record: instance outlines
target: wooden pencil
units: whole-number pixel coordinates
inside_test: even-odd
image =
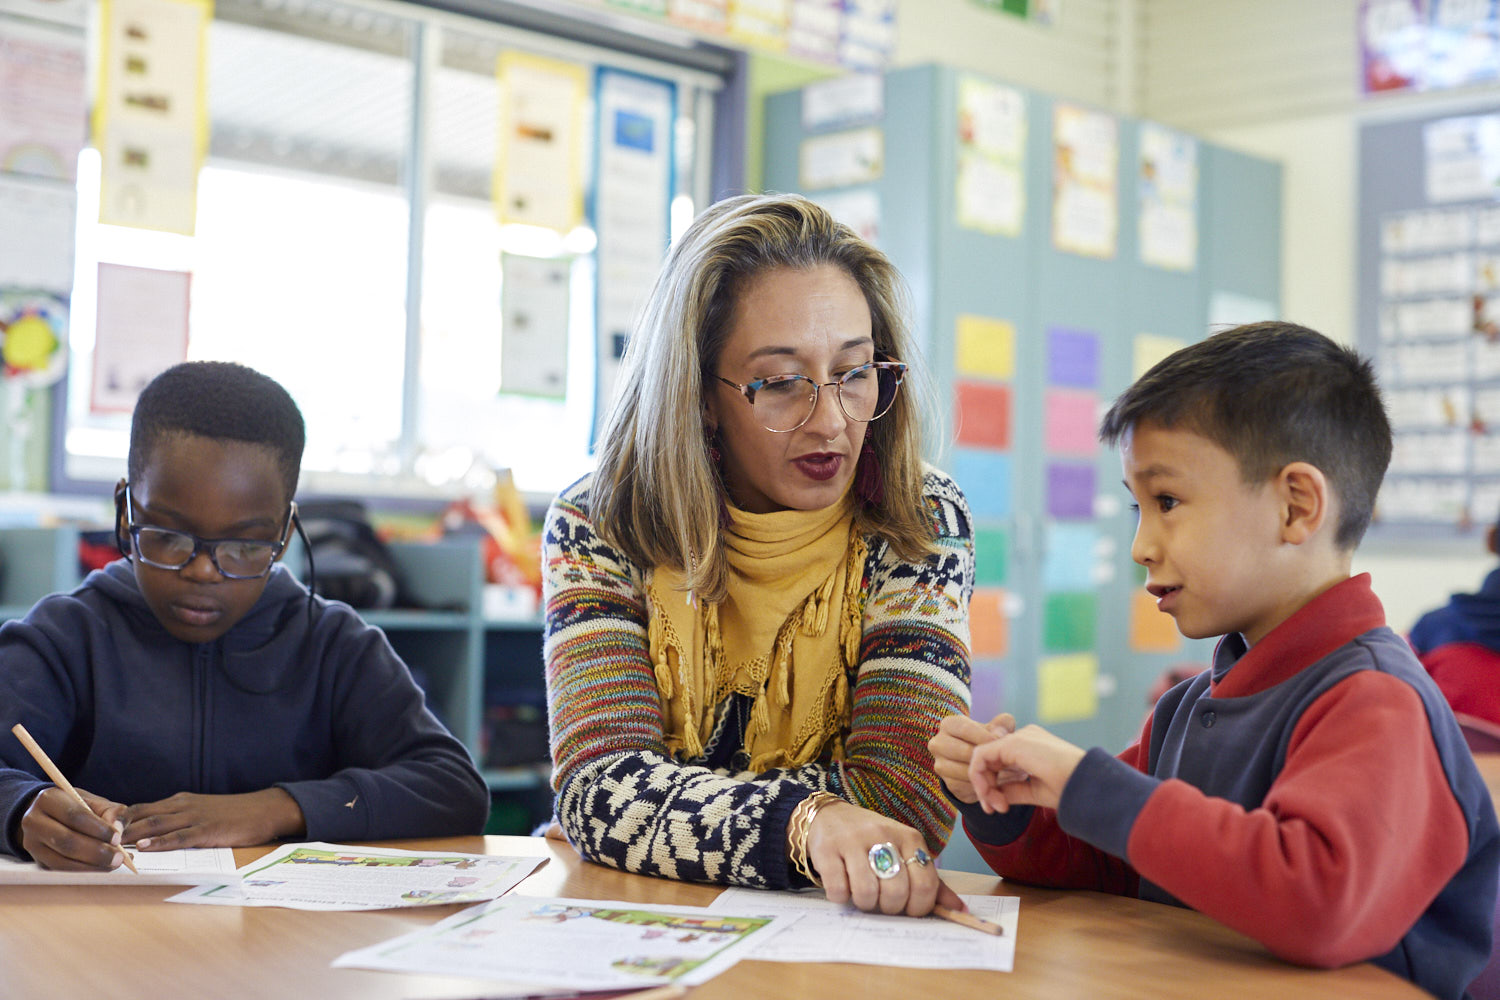
[[[12,727],[12,731],[56,786],[71,796],[82,806],[92,814],[93,810],[29,733],[22,724],[18,723]],[[110,845],[121,854],[125,866],[134,873],[140,874],[127,850],[116,844]]]
[[[941,904],[936,904],[933,913],[943,918],[986,933],[998,936],[1003,934],[1003,928],[1000,924],[977,917],[967,912],[954,910]]]

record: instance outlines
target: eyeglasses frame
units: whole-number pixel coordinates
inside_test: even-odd
[[[267,577],[272,571],[288,545],[293,527],[298,526],[296,501],[290,501],[286,523],[280,533],[280,540],[273,543],[260,539],[227,538],[217,539],[206,539],[189,532],[150,525],[137,525],[133,519],[133,500],[128,481],[123,490],[123,504],[126,530],[132,542],[130,555],[155,568],[179,572],[192,563],[201,552],[206,552],[216,572],[227,580],[252,580]],[[186,561],[176,566],[156,562],[144,556],[140,551],[139,534],[144,528],[185,536],[192,539],[194,547]],[[218,560],[217,546],[230,543],[268,544],[272,546],[272,558],[266,569],[260,573],[249,575],[230,573],[223,569]]]
[[[835,399],[841,413],[849,420],[861,423],[869,423],[885,415],[892,407],[909,367],[906,363],[890,360],[877,360],[853,368],[836,379],[821,384],[805,374],[788,374],[772,376],[741,384],[720,375],[713,376],[721,382],[739,391],[753,409],[756,392],[768,385],[794,380],[806,381],[813,386],[813,397],[806,416],[796,426],[782,430],[765,427],[770,433],[791,433],[807,423],[816,411],[821,389],[827,386],[835,386]],[[865,420],[852,416],[843,403],[841,393],[843,384],[856,373],[872,368],[894,372],[896,381],[893,391],[891,404],[884,410]]]

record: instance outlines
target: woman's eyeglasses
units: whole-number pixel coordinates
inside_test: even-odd
[[[296,503],[292,502],[278,541],[246,539],[203,539],[191,533],[135,524],[133,518],[133,506],[128,483],[125,489],[124,502],[127,530],[132,539],[134,553],[146,564],[160,569],[181,570],[194,560],[200,552],[206,552],[216,570],[227,579],[256,579],[268,574],[283,551],[296,514]]]
[[[794,431],[807,422],[815,412],[821,387],[834,386],[840,409],[849,420],[868,423],[890,411],[908,367],[905,363],[894,361],[878,361],[856,367],[830,382],[820,383],[808,376],[799,374],[777,375],[742,384],[717,375],[718,380],[738,390],[750,404],[755,417],[766,429],[778,433]]]

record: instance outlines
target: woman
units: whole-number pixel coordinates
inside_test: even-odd
[[[935,902],[962,907],[931,864],[951,833],[952,810],[939,788],[925,744],[943,716],[968,704],[967,610],[974,572],[969,510],[953,481],[921,464],[917,406],[901,387],[911,353],[896,271],[886,258],[810,201],[796,196],[743,196],[720,202],[700,216],[671,251],[629,345],[616,403],[603,427],[597,472],[563,492],[550,509],[544,535],[545,643],[557,818],[568,839],[590,860],[631,871],[695,881],[774,888],[823,884],[830,899],[890,913],[926,914]]]

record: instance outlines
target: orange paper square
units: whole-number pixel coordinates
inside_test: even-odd
[[[1008,621],[1005,614],[1005,590],[1001,588],[975,588],[970,607],[971,652],[974,657],[997,658],[1005,656],[1009,648]]]

